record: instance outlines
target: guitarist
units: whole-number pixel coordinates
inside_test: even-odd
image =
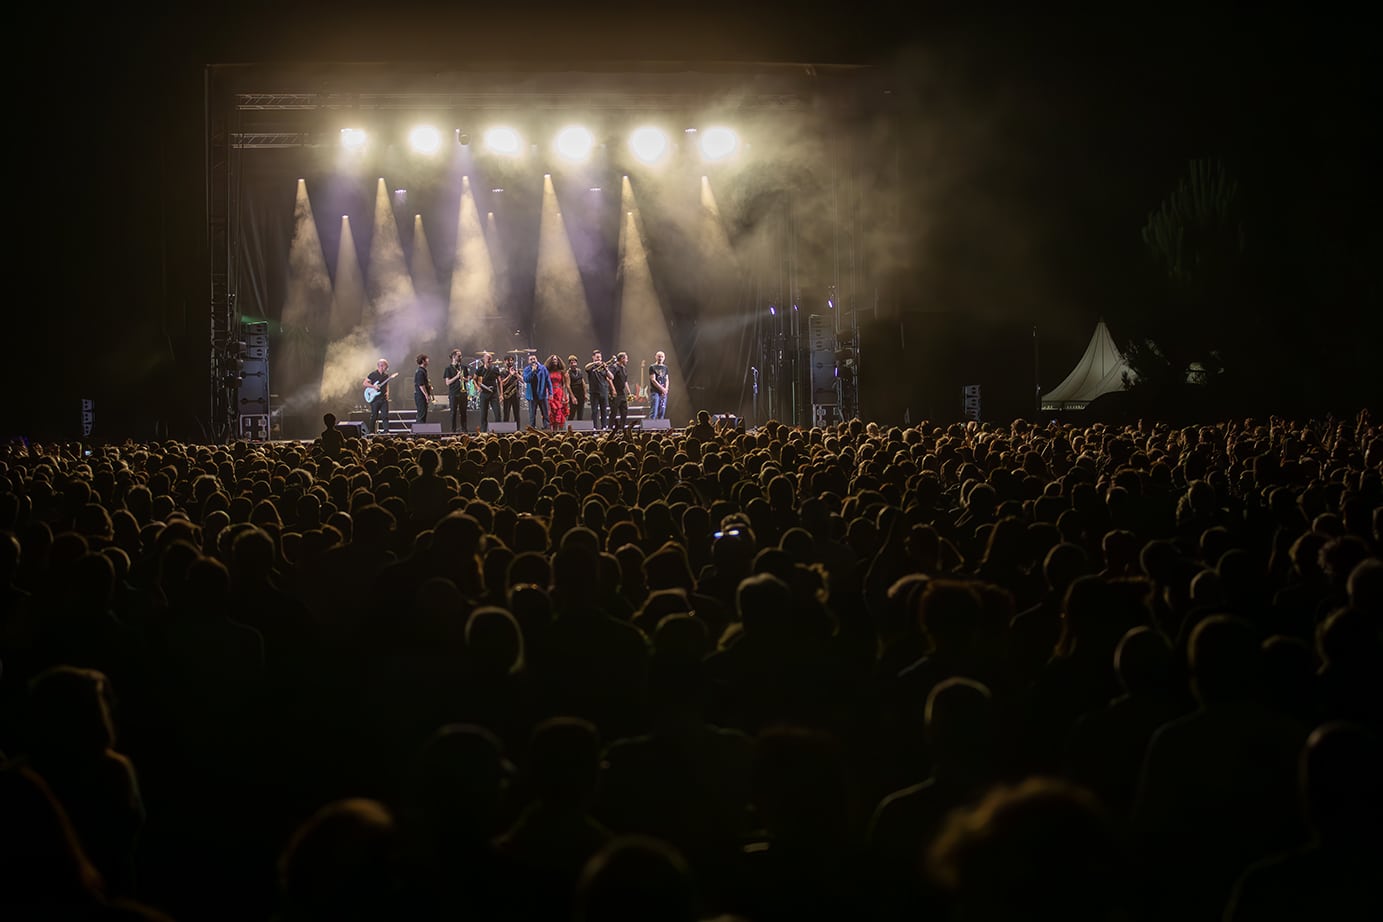
[[[389,363],[385,358],[380,358],[377,363],[377,368],[368,375],[362,382],[363,387],[375,389],[377,392],[369,404],[371,412],[370,425],[371,434],[378,434],[378,422],[382,416],[387,434],[390,419],[389,412],[388,393],[389,381],[394,375],[388,374]]]
[[[428,410],[433,394],[427,371],[429,360],[428,354],[418,354],[416,358],[417,366],[414,379],[415,387],[414,393],[416,414],[415,423],[426,423]]]
[[[500,403],[499,399],[500,381],[500,370],[493,362],[493,353],[485,352],[482,357],[482,365],[475,375],[478,389],[481,409],[481,432],[488,432],[488,423],[492,418],[497,421],[500,419]]]

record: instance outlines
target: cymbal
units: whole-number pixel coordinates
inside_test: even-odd
[[[517,349],[509,350],[507,354],[512,354],[517,355],[529,353],[535,353],[537,352],[536,348],[529,348],[525,349]]]
[[[487,355],[491,355],[495,354],[491,351],[480,351],[473,354],[477,357],[483,357]]]

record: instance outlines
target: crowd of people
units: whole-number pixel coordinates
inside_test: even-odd
[[[311,444],[11,444],[0,453],[0,917],[17,919],[538,920],[1223,920],[1383,918],[1377,873],[1383,812],[1383,430],[1365,412],[1350,420],[1239,420],[1192,427],[1043,424],[713,428],[627,434],[524,433],[427,440],[327,437]]]

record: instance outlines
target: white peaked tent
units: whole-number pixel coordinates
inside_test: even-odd
[[[1099,396],[1124,389],[1124,375],[1131,372],[1124,358],[1116,346],[1102,318],[1097,324],[1087,349],[1074,368],[1056,388],[1041,397],[1041,410],[1081,410]]]

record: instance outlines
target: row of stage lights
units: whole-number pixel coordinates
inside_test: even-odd
[[[703,130],[685,129],[689,137],[695,136],[696,146],[705,161],[719,161],[731,157],[740,150],[740,140],[736,132],[724,126],[713,126]],[[668,134],[658,127],[646,126],[633,130],[628,139],[628,148],[635,158],[646,164],[656,164],[667,156],[673,146]],[[596,139],[590,130],[580,125],[570,125],[560,130],[553,138],[553,148],[562,158],[574,162],[583,162],[589,158],[596,145]],[[485,149],[494,154],[510,157],[520,156],[524,149],[523,140],[517,131],[508,127],[493,127],[483,132],[482,143]],[[420,125],[410,129],[409,142],[413,150],[423,155],[434,155],[442,149],[443,134],[434,125]],[[361,128],[343,128],[340,134],[342,147],[348,150],[363,150],[369,142],[369,135]],[[458,144],[467,145],[470,137],[458,128],[455,133]]]

